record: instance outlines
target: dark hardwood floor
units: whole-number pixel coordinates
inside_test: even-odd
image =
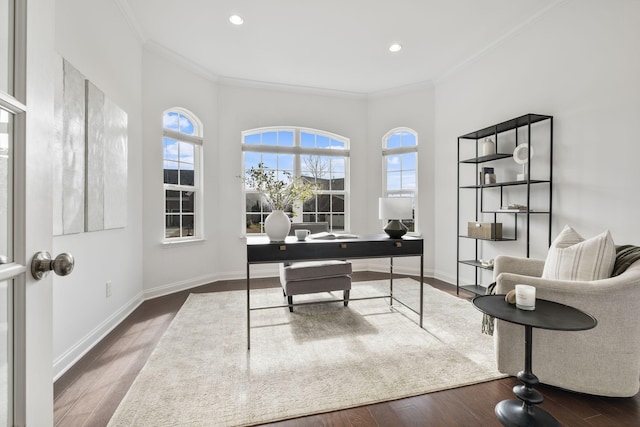
[[[218,282],[144,302],[127,318],[59,379],[54,384],[54,414],[56,426],[105,426],[175,315],[191,292],[211,292],[244,289],[244,280]],[[492,409],[500,400],[513,398],[512,387],[520,382],[512,377],[479,384],[398,400],[268,424],[283,427],[319,426],[499,426]],[[640,394],[630,398],[607,398],[573,393],[540,384],[537,389],[543,393],[545,400],[542,407],[555,416],[563,426],[580,427],[640,426]],[[252,288],[280,286],[277,278],[265,279],[252,279]],[[455,287],[428,277],[424,282],[455,295]],[[354,273],[354,280],[372,280],[388,277],[385,273]],[[460,298],[471,299],[471,295],[461,293]]]

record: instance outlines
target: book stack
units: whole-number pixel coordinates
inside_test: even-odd
[[[479,181],[480,185],[491,184],[497,183],[496,182],[496,178],[493,167],[483,167],[481,171],[480,172]]]

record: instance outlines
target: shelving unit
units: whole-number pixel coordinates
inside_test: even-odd
[[[487,288],[482,282],[482,271],[492,271],[493,267],[482,263],[480,256],[484,244],[491,244],[495,242],[513,242],[525,238],[524,253],[507,252],[515,256],[530,256],[531,236],[531,217],[539,215],[548,217],[546,229],[547,237],[547,248],[551,243],[553,138],[553,116],[537,114],[527,114],[522,116],[463,135],[458,138],[457,211],[457,294],[462,289],[478,294],[484,294]],[[495,223],[507,221],[507,235],[491,239],[472,237],[466,234],[467,221]],[[514,167],[513,152],[519,144],[529,143],[526,166],[528,170],[524,180],[505,178],[511,173],[517,172]],[[502,174],[502,181],[484,184],[479,175],[482,165],[490,165]],[[526,200],[526,209],[506,211],[500,208],[506,205],[507,191],[515,194],[517,198]],[[475,280],[472,284],[461,284],[461,268],[474,268]],[[495,143],[495,153],[486,155],[480,151],[485,138],[492,138]],[[469,238],[475,242],[468,247],[462,247]],[[538,205],[533,210],[531,204],[535,201]],[[472,213],[469,206],[475,206]],[[463,202],[467,202],[467,206],[462,206]],[[544,230],[535,230],[538,234]]]

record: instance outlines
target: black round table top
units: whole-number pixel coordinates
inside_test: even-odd
[[[538,328],[551,330],[574,331],[586,330],[593,328],[597,325],[597,320],[592,316],[576,308],[562,304],[542,299],[535,299],[535,310],[529,311],[520,309],[513,305],[506,302],[504,293],[503,295],[488,295],[475,297],[472,301],[473,305],[482,312],[497,318],[516,324]]]

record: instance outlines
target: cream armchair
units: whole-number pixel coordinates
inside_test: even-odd
[[[594,316],[598,323],[594,329],[577,332],[555,331],[533,329],[533,344],[532,369],[540,382],[574,391],[604,396],[628,397],[637,394],[640,388],[640,261],[636,262],[620,275],[606,279],[586,282],[550,280],[540,278],[544,265],[544,260],[499,256],[494,261],[495,294],[504,294],[519,284],[528,284],[536,287],[536,297],[576,307]],[[524,368],[524,327],[496,319],[494,338],[498,371],[514,376]]]

